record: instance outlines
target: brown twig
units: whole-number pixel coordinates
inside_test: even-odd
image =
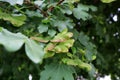
[[[24,3],[33,5],[36,9],[38,9],[46,18],[48,16],[47,12],[46,12],[39,8],[39,6],[32,3],[31,2],[30,0],[25,0]]]
[[[53,6],[49,7],[47,11],[51,12],[51,11],[56,7]],[[59,0],[59,2],[55,5],[57,6],[61,4],[64,0]]]

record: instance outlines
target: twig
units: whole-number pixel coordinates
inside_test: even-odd
[[[52,6],[50,8],[49,7],[47,11],[51,12],[51,11],[56,7]],[[59,2],[55,5],[57,6],[61,4],[64,0],[59,0]]]
[[[39,8],[39,6],[34,4],[29,0],[25,0],[26,5],[27,4],[31,4],[37,9],[46,17],[48,16],[47,12],[46,12]]]

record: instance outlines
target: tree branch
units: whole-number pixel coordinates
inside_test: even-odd
[[[54,8],[54,6],[50,6],[52,7],[49,7],[47,11],[51,12]],[[61,4],[64,0],[59,0],[59,2],[55,5],[57,6]]]

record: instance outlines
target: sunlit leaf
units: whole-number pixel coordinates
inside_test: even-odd
[[[53,42],[65,42],[63,41],[67,40],[73,36],[74,35],[70,32],[66,32],[69,30],[65,29],[60,33],[58,34],[50,41]]]
[[[52,51],[54,48],[56,44],[52,43],[50,43],[46,45],[45,49],[46,53],[48,51]]]
[[[69,48],[73,46],[74,40],[72,39],[68,40],[64,41],[66,42],[62,42],[55,46],[56,47],[52,50],[55,51],[56,53],[60,53],[63,52],[64,53],[69,51]]]

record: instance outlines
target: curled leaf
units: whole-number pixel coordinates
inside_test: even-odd
[[[48,51],[52,51],[55,46],[55,44],[54,43],[51,43],[47,44],[47,45],[44,50],[47,52]]]
[[[27,39],[26,43],[25,41],[25,50],[28,57],[35,63],[41,63],[43,59],[44,55],[44,52],[43,47],[42,47],[37,43],[34,41],[30,39]]]
[[[63,42],[69,39],[73,36],[73,33],[69,32],[66,32],[69,30],[66,29],[64,30],[60,33],[55,36],[51,41],[52,42]]]
[[[64,58],[63,57],[62,62],[68,65],[78,66],[79,68],[86,69],[88,71],[92,70],[91,69],[91,65],[88,64],[83,62],[79,59],[74,59]]]

